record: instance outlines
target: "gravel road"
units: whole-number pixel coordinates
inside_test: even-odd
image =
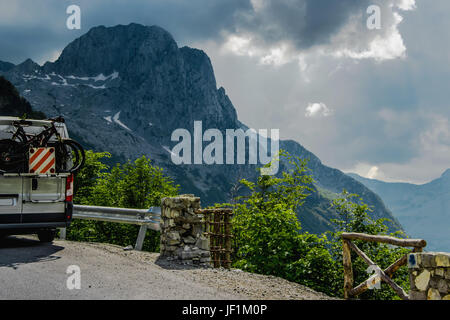
[[[120,247],[106,244],[82,243],[66,241],[56,241],[52,244],[42,244],[33,236],[21,237],[0,239],[0,299],[192,299],[196,300],[217,299],[284,299],[307,300],[331,299],[325,295],[300,285],[278,278],[247,273],[239,270],[205,269],[178,266],[158,261],[158,254],[145,252],[125,251]],[[81,289],[68,290],[66,282],[69,276],[66,272],[70,265],[79,265],[81,272]]]

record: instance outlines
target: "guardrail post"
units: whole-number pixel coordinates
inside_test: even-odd
[[[64,240],[66,240],[66,228],[60,228],[60,234],[59,239]]]
[[[146,233],[147,229],[147,225],[141,225],[140,228],[138,236],[136,241],[135,250],[140,251],[142,251],[142,249]]]

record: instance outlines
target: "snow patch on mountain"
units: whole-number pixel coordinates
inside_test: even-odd
[[[112,118],[115,123],[121,126],[127,130],[129,131],[133,131],[119,120],[119,119],[121,111],[117,112],[113,117],[114,118]]]
[[[119,73],[116,71],[113,72],[113,73],[107,76],[103,75],[103,73],[100,73],[99,75],[92,77],[78,77],[73,75],[67,76],[67,78],[75,80],[88,81],[92,80],[96,82],[101,81],[113,80],[119,78]]]

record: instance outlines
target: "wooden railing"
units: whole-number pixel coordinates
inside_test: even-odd
[[[344,283],[344,298],[347,299],[358,296],[380,281],[386,282],[397,294],[402,300],[409,300],[408,294],[392,280],[393,274],[402,266],[406,264],[407,260],[407,255],[403,256],[387,268],[383,270],[377,265],[360,249],[353,243],[350,241],[355,240],[383,243],[404,247],[414,247],[413,252],[421,252],[426,245],[426,241],[419,239],[401,239],[388,236],[373,235],[358,233],[342,233],[343,249]],[[353,288],[353,276],[351,254],[351,249],[368,264],[376,273],[364,282]]]

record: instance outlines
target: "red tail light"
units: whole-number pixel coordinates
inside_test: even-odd
[[[73,188],[74,178],[73,173],[66,178],[66,201],[68,202],[72,202],[73,200]]]

